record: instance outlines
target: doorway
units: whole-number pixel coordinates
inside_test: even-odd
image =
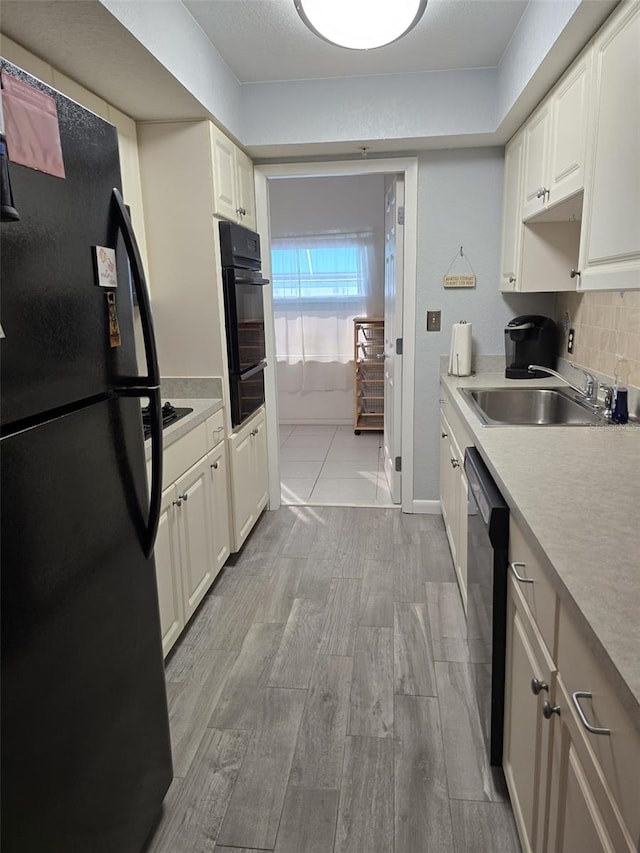
[[[415,299],[417,180],[417,160],[413,158],[386,159],[330,163],[257,166],[255,170],[256,186],[256,206],[258,229],[265,247],[272,245],[269,193],[274,181],[298,178],[375,175],[385,176],[385,194],[379,203],[387,216],[389,203],[389,189],[393,188],[394,206],[398,184],[404,189],[405,197],[399,215],[403,223],[404,237],[402,251],[388,252],[388,242],[396,237],[385,222],[385,288],[392,298],[387,298],[384,312],[389,331],[385,345],[385,400],[390,399],[389,410],[385,416],[384,443],[380,432],[367,435],[369,445],[374,438],[383,450],[387,477],[391,476],[395,501],[406,511],[411,511],[413,496],[413,401]],[[280,505],[280,442],[275,358],[275,328],[272,321],[266,330],[268,367],[265,384],[267,407],[269,457],[270,509]],[[337,425],[327,448],[327,453],[336,439],[333,453],[342,456],[349,437],[353,438],[353,427],[343,423]],[[265,288],[265,315],[273,319],[273,289]],[[263,268],[267,277],[273,279],[270,253],[263,250]],[[396,277],[390,286],[387,276],[390,266]],[[313,438],[306,441],[300,435],[298,444],[313,444]],[[392,497],[388,495],[383,505],[392,505]],[[366,454],[363,441],[359,453]],[[307,424],[307,433],[315,427]],[[291,432],[283,437],[289,441]],[[328,434],[322,441],[327,444]]]

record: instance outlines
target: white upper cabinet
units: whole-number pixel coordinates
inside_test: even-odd
[[[583,189],[588,125],[589,87],[592,49],[591,45],[575,62],[525,125],[525,155],[522,218],[526,220],[552,208]]]
[[[255,197],[253,173],[253,164],[249,157],[245,154],[215,126],[211,124],[211,140],[214,180],[214,214],[254,230],[256,226],[255,209]]]
[[[640,289],[640,3],[624,3],[621,10],[606,25],[595,39],[593,86],[593,137],[586,180],[581,240],[579,289]]]
[[[520,277],[522,239],[523,227],[520,213],[521,207],[522,181],[524,146],[524,133],[521,131],[514,136],[506,147],[505,160],[502,237],[501,268],[500,290],[511,291],[518,289]]]

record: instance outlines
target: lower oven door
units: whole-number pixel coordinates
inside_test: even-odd
[[[509,510],[476,448],[466,448],[464,465],[469,488],[467,587],[468,642],[470,652],[472,681],[487,751],[492,765],[498,766],[502,764],[506,627],[506,601],[508,550]]]
[[[233,426],[236,427],[240,425],[265,403],[264,376],[264,370],[267,362],[262,362],[250,370],[238,375],[230,375],[230,382],[231,416]]]

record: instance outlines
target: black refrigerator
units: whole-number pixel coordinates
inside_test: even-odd
[[[121,194],[117,133],[113,126],[2,59],[3,93],[11,77],[55,101],[65,177],[58,177],[11,161],[3,172],[3,200],[13,197],[1,224],[0,381],[1,407],[1,736],[2,851],[14,853],[139,853],[158,816],[173,774],[153,551],[159,513],[162,463],[159,375],[148,294],[135,238]],[[148,497],[140,399],[150,402],[152,413],[152,480]],[[147,370],[140,376],[135,357],[133,291],[142,321]],[[100,250],[115,262],[117,281],[98,277]]]

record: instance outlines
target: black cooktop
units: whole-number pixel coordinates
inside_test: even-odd
[[[162,423],[163,429],[194,411],[193,408],[185,407],[175,407],[169,402],[165,402],[162,408]],[[145,440],[151,436],[150,416],[150,411],[148,406],[142,408],[143,432]]]

